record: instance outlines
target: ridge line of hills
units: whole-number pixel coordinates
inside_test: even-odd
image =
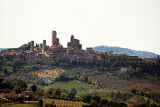
[[[106,51],[112,51],[114,53],[125,53],[129,55],[130,56],[137,56],[141,58],[153,58],[158,56],[158,54],[152,52],[144,51],[140,51],[127,48],[125,48],[114,46],[109,46],[104,45],[100,46],[96,46],[94,47],[94,51],[99,51],[97,52]]]

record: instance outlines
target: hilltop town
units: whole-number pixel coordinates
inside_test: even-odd
[[[82,49],[82,44],[80,44],[80,40],[74,38],[74,35],[71,35],[70,42],[67,43],[67,47],[63,47],[60,43],[59,38],[57,38],[57,33],[56,31],[52,31],[51,40],[51,46],[47,46],[46,44],[46,40],[43,40],[43,43],[36,43],[36,45],[34,41],[29,42],[26,46],[26,44],[22,46],[19,48],[4,50],[0,53],[0,56],[3,57],[8,55],[13,57],[15,58],[19,58],[23,56],[24,56],[28,65],[36,64],[37,63],[39,59],[44,59],[45,57],[52,58],[57,62],[61,60],[74,61],[90,62],[99,59],[105,59],[117,57],[121,56],[122,57],[130,59],[138,58],[138,56],[129,56],[128,54],[122,53],[114,53],[111,51],[95,52],[92,47],[89,47],[85,49],[87,50]],[[157,62],[157,58],[145,58],[144,60],[152,62]],[[48,61],[47,63],[49,63]]]
[[[92,47],[90,47],[85,50],[82,49],[82,44],[80,44],[80,40],[76,39],[75,39],[73,35],[71,35],[70,42],[67,43],[67,47],[64,47],[60,44],[59,39],[58,37],[57,39],[57,33],[56,31],[52,31],[52,37],[51,42],[52,40],[51,46],[47,46],[46,44],[46,40],[43,40],[43,43],[37,44],[36,42],[36,46],[33,40],[29,44],[30,50],[24,50],[24,47],[22,46],[19,48],[15,49],[5,50],[0,53],[0,56],[11,55],[18,58],[20,55],[24,55],[27,57],[28,61],[28,63],[32,63],[32,61],[33,59],[42,58],[45,56],[48,57],[55,58],[56,61],[64,59],[66,60],[73,61],[92,61],[96,59],[102,59],[111,57],[122,56],[128,58],[138,58],[138,56],[128,56],[128,54],[122,53],[113,53],[112,51],[96,52],[94,51]]]
[[[38,97],[51,97],[55,93],[48,94],[45,90],[44,86],[51,87],[52,90],[54,90],[52,86],[58,84],[64,91],[65,96],[58,94],[53,97],[56,98],[62,98],[71,100],[68,95],[72,89],[79,85],[76,89],[78,93],[75,94],[78,99],[78,95],[83,96],[80,92],[86,91],[86,93],[90,93],[90,89],[94,91],[91,94],[112,99],[111,101],[123,101],[130,104],[133,99],[137,101],[142,101],[133,97],[135,96],[142,97],[146,97],[156,103],[160,102],[159,101],[159,92],[157,95],[157,91],[160,86],[159,72],[160,68],[160,57],[154,58],[146,58],[142,59],[137,56],[130,56],[124,53],[114,53],[111,51],[106,51],[98,52],[94,51],[92,47],[89,47],[84,50],[80,41],[72,35],[69,42],[67,43],[67,47],[63,47],[61,44],[56,31],[52,31],[51,38],[51,46],[46,45],[47,41],[43,39],[42,43],[36,43],[32,41],[17,48],[9,49],[0,51],[0,75],[1,81],[0,85],[13,82],[21,80],[25,81],[27,85],[32,84],[36,85],[42,89],[42,95],[38,95]],[[0,86],[0,97],[5,98],[9,97],[16,98],[19,96],[27,100],[31,100],[23,96],[27,94],[32,96],[33,92],[28,91],[26,88],[22,90],[16,87],[20,86],[10,88],[10,86],[6,87],[4,86],[1,90]],[[107,89],[119,90],[117,92],[111,91],[110,94],[114,93],[114,95],[109,96]],[[95,94],[95,90],[99,91],[99,89],[103,90],[103,96],[101,91]],[[61,87],[69,82],[68,88]],[[127,92],[127,98],[125,93],[119,91],[121,91]],[[37,93],[41,93],[40,88]],[[146,102],[145,98],[143,101]],[[67,93],[65,90],[67,88]],[[149,96],[154,96],[153,98]],[[60,84],[65,83],[62,85]],[[13,86],[12,84],[9,85]],[[15,93],[20,92],[22,93]],[[121,96],[118,95],[121,94]]]

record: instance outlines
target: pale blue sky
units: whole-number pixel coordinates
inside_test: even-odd
[[[117,46],[139,50],[155,52],[155,53],[160,54],[160,0],[0,0],[0,48],[13,48],[21,46],[23,44],[33,40],[38,43],[42,42],[43,39],[47,40],[47,44],[50,45],[51,43],[51,31],[56,29],[59,40],[61,44],[65,47],[70,38],[72,34],[83,44],[83,48],[96,46],[101,45],[113,46]]]

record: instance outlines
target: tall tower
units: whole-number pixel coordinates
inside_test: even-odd
[[[46,40],[43,40],[43,51],[47,50],[46,49]]]
[[[52,31],[52,42],[51,46],[55,46],[57,43],[57,35],[56,31]]]
[[[30,52],[34,52],[34,41],[31,41]]]
[[[71,36],[71,46],[73,46],[74,40],[74,36],[72,34]]]

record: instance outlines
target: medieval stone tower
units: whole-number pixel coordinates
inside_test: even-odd
[[[31,43],[30,52],[34,52],[34,41],[31,41]]]
[[[72,34],[71,36],[71,46],[73,46],[74,40],[74,36]]]
[[[47,50],[46,49],[46,40],[43,40],[43,51]]]
[[[57,35],[56,31],[52,31],[52,42],[51,46],[53,46],[54,47],[57,43]]]

